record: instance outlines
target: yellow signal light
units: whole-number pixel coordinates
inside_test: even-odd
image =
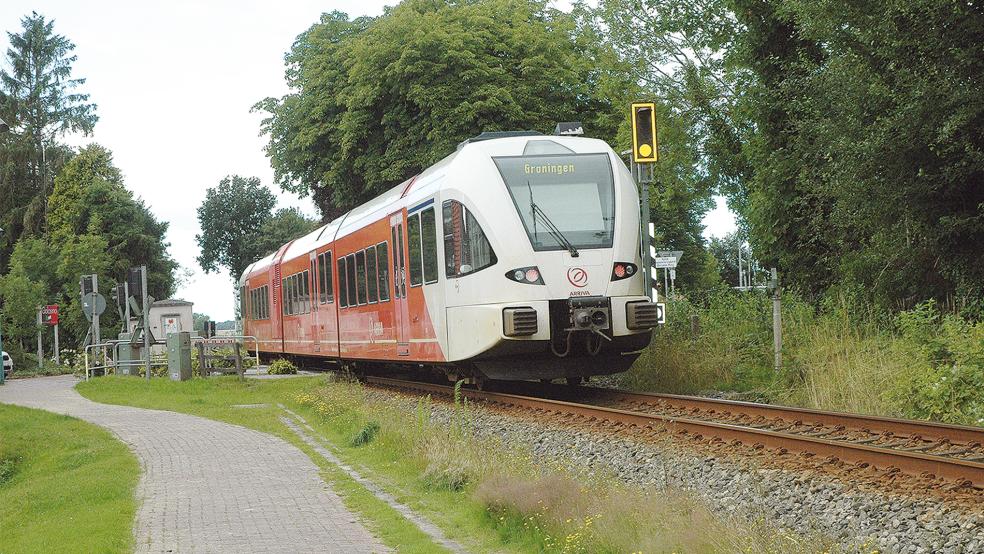
[[[655,103],[649,102],[640,102],[631,104],[632,118],[633,160],[637,163],[655,163],[658,158],[658,147],[655,114]]]

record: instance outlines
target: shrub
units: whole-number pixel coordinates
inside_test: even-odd
[[[295,364],[286,359],[280,358],[271,363],[268,370],[268,374],[275,375],[296,374],[298,370]]]

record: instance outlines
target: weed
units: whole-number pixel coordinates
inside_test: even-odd
[[[380,429],[380,425],[374,421],[370,421],[359,431],[351,441],[351,445],[355,447],[366,445],[373,441]]]

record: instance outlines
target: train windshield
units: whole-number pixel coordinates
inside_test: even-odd
[[[494,158],[532,243],[535,251],[569,249],[569,244],[578,249],[607,248],[612,246],[615,215],[613,174],[608,154],[602,153],[504,157]]]

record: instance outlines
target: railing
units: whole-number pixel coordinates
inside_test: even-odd
[[[118,370],[122,368],[139,367],[145,367],[147,362],[146,358],[133,359],[125,361],[119,361],[119,346],[128,343],[128,340],[112,340],[102,343],[86,346],[84,351],[86,371],[86,380],[89,380],[93,373],[100,370],[105,374],[107,370],[111,368],[118,373]],[[90,351],[99,349],[101,356],[101,361],[99,356],[90,356]],[[112,357],[107,355],[107,348],[112,348]],[[151,355],[151,366],[162,364],[156,363]]]
[[[116,371],[122,368],[139,367],[145,367],[147,363],[146,357],[124,361],[119,361],[119,346],[129,342],[128,340],[112,340],[101,343],[87,346],[84,351],[85,361],[86,380],[90,379],[92,373],[101,370],[105,374],[107,370],[111,368]],[[245,342],[252,341],[254,346],[252,356],[257,366],[259,365],[258,339],[254,336],[225,336],[208,338],[192,337],[192,344],[203,343],[211,346],[230,345],[241,343],[249,349]],[[149,353],[151,366],[167,365],[167,358],[155,361],[154,357]],[[90,351],[98,349],[102,358],[94,355],[90,357]],[[107,348],[112,348],[112,357],[107,355]]]
[[[204,343],[209,346],[231,345],[241,343],[249,353],[249,349],[245,341],[252,341],[254,346],[253,351],[253,356],[256,366],[259,366],[259,352],[258,348],[259,342],[257,337],[253,336],[236,335],[234,336],[218,336],[209,338],[193,337],[192,342],[193,348],[198,344]]]

